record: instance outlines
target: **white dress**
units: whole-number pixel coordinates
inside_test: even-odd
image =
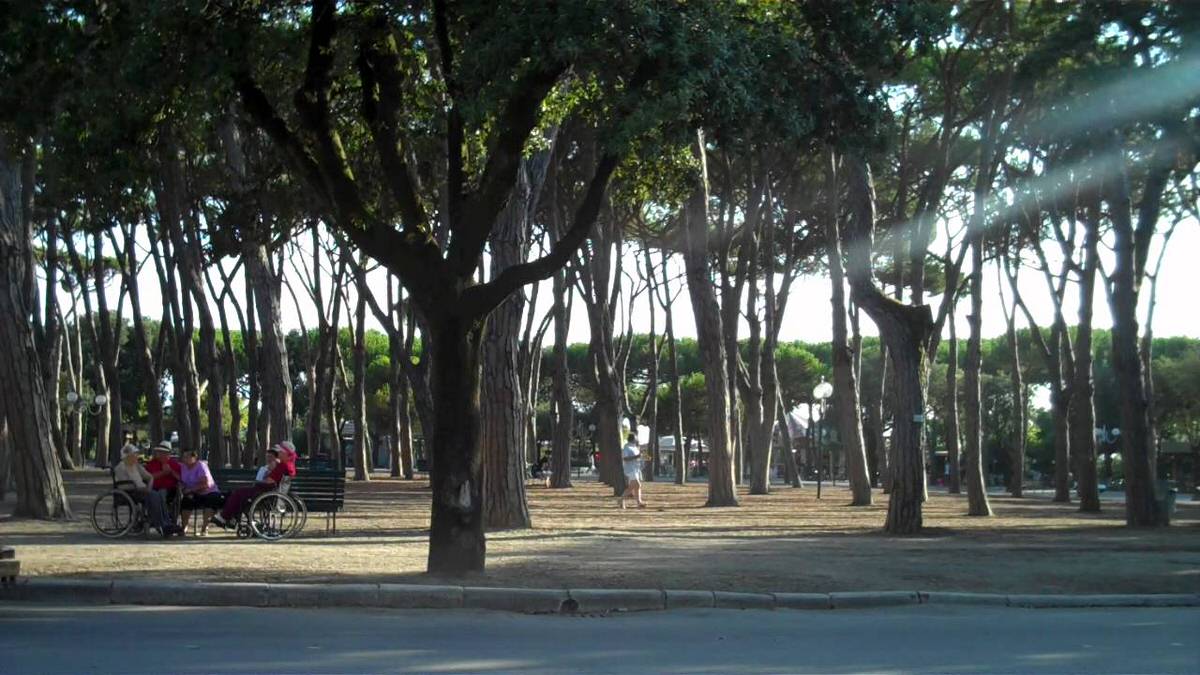
[[[641,481],[641,455],[639,447],[632,443],[628,443],[622,449],[623,472],[626,481]]]

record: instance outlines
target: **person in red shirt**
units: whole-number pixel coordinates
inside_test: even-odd
[[[174,504],[178,491],[179,481],[183,468],[181,463],[171,456],[172,448],[169,442],[163,440],[153,448],[153,459],[146,463],[145,467],[152,477],[151,489],[162,495],[164,501],[169,507]],[[175,515],[174,508],[170,508],[172,520]]]
[[[257,496],[265,492],[274,490],[287,479],[296,475],[295,461],[297,456],[293,444],[287,441],[283,441],[272,448],[278,453],[279,460],[262,481],[257,482],[253,485],[235,490],[229,495],[221,512],[213,516],[211,522],[223,528],[227,528],[236,524],[238,514]]]

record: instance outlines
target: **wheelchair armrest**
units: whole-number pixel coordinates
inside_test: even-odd
[[[119,489],[125,489],[136,488],[136,483],[132,481],[126,480],[122,480],[120,481],[114,481],[114,488]]]

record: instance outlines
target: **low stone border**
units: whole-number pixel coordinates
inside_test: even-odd
[[[812,593],[743,593],[716,591],[637,589],[539,589],[390,584],[323,584],[180,582],[59,578],[24,578],[15,585],[0,590],[0,601],[136,605],[279,607],[369,607],[411,609],[477,609],[530,613],[573,614],[667,610],[690,608],[793,610],[857,609],[920,605],[960,605],[1032,608],[1193,607],[1200,607],[1200,594],[1049,595],[906,591]]]

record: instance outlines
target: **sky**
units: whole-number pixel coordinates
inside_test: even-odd
[[[1195,255],[1200,249],[1200,223],[1190,219],[1179,224],[1165,256],[1159,282],[1154,332],[1158,336],[1184,336],[1200,338],[1200,304],[1195,300],[1200,288],[1200,268]],[[830,281],[825,275],[800,277],[794,285],[781,330],[781,339],[785,341],[824,342],[831,338]],[[984,306],[982,330],[985,337],[1002,335],[1006,329],[1000,300],[1012,301],[1006,281],[1002,288],[995,266],[986,263],[984,277]],[[1020,283],[1023,296],[1040,325],[1049,324],[1054,308],[1041,273],[1029,267],[1021,272]],[[285,289],[282,300],[283,329],[315,328],[320,310],[310,303],[302,286],[298,282],[294,287],[299,306]],[[163,307],[158,281],[152,262],[142,268],[139,279],[143,310],[149,318],[159,318]],[[677,337],[696,337],[695,324],[688,294],[682,291],[677,298],[673,319]],[[569,342],[587,342],[589,337],[586,311],[582,302],[576,301],[573,306]],[[1104,291],[1098,285],[1094,310],[1094,326],[1107,329],[1111,324],[1111,316]],[[650,329],[648,308],[644,294],[633,312],[634,331],[645,332]],[[551,289],[548,280],[539,291],[536,317],[539,321],[550,307]],[[380,269],[369,274],[368,283],[381,300],[386,295],[385,276]],[[960,299],[956,316],[958,335],[967,335],[966,297]],[[1073,323],[1078,310],[1078,296],[1073,287],[1068,292],[1065,304],[1069,323]],[[865,336],[878,335],[871,321],[864,314],[861,327]],[[118,290],[113,282],[107,289],[110,307],[116,307]],[[239,299],[245,298],[241,272],[233,281]],[[682,273],[682,259],[675,257],[670,270],[673,276]],[[1102,265],[1111,270],[1111,253],[1102,247]],[[368,311],[367,328],[381,329]],[[1142,318],[1149,293],[1148,284],[1142,294]],[[640,260],[628,258],[627,269],[638,265]],[[553,332],[547,334],[544,345],[553,344]],[[226,258],[222,263],[231,270],[235,261]],[[743,319],[739,335],[744,337],[748,331]],[[935,296],[929,300],[936,310],[940,297]],[[932,250],[942,250],[945,243],[935,242]],[[1159,245],[1157,238],[1151,257],[1151,265]],[[289,262],[286,272],[296,279]],[[657,324],[662,331],[662,317],[660,312]],[[343,311],[342,320],[344,326],[348,315]],[[1053,246],[1046,248],[1053,257]]]

